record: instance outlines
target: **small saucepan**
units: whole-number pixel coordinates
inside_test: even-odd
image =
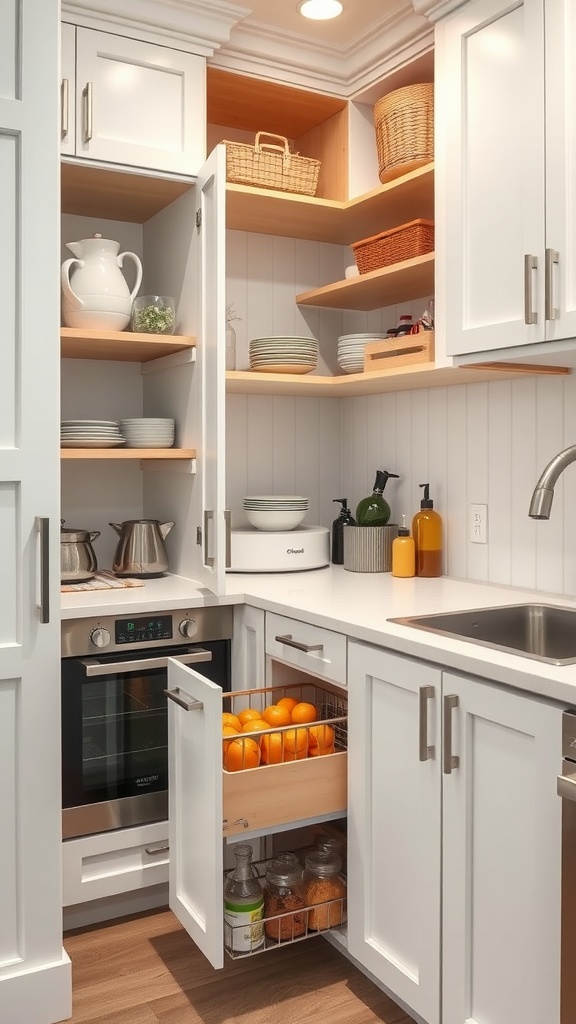
[[[97,561],[92,542],[100,536],[100,531],[89,531],[77,529],[64,528],[62,519],[61,524],[61,583],[75,583],[86,582],[95,576],[97,569]]]

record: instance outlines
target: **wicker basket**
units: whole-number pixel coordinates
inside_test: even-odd
[[[352,247],[360,274],[364,274],[396,263],[426,254],[434,250],[434,222],[426,220],[418,219],[354,243]]]
[[[315,159],[294,154],[290,152],[288,141],[285,137],[263,132],[258,132],[253,145],[225,140],[227,163],[227,180],[234,183],[307,195],[315,195],[320,167],[320,161]],[[262,136],[279,141],[275,142],[261,142]]]
[[[434,96],[432,84],[424,83],[404,87],[386,95],[375,104],[374,115],[380,181],[385,182],[432,160],[434,156],[434,127],[433,106]]]

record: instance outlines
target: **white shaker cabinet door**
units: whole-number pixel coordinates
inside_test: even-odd
[[[78,28],[76,48],[76,155],[97,160],[190,175],[197,173],[205,154],[205,61],[203,57],[119,36]]]
[[[2,286],[0,409],[0,1021],[51,1023],[71,1016],[71,965],[62,947],[61,902],[60,649],[59,606],[59,293],[57,280],[59,221],[58,132],[58,4],[2,0],[0,7],[0,271]]]
[[[73,25],[66,23],[61,24],[60,69],[60,151],[62,155],[74,155],[76,130],[75,124],[76,114],[75,72],[76,58],[76,30]]]
[[[223,817],[221,719],[222,711],[222,689],[192,669],[170,659],[168,674],[169,764],[169,903],[171,909],[195,943],[215,968],[223,967],[223,854],[222,833]]]
[[[445,321],[447,354],[452,355],[481,352],[545,340],[544,295],[544,159],[544,23],[543,0],[473,0],[437,26],[436,81],[436,219],[440,227],[437,250],[438,316]]]
[[[349,663],[348,943],[351,955],[429,1024],[440,1024],[440,853],[441,807],[439,714],[441,673],[437,668],[350,641]]]
[[[446,706],[444,722],[445,761],[443,769],[443,1024],[558,1024],[560,1017],[560,913],[561,801],[556,794],[556,779],[561,763],[561,709],[474,680],[443,673],[443,689]]]

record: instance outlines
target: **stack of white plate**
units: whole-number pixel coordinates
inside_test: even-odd
[[[318,342],[312,338],[278,336],[251,339],[249,347],[249,353],[250,367],[253,371],[277,373],[305,374],[314,369],[317,363],[318,355]]]
[[[353,334],[339,336],[338,341],[338,349],[337,360],[340,367],[348,374],[363,372],[364,368],[364,346],[369,342],[378,340],[383,336],[372,332],[373,333]]]
[[[309,501],[306,497],[289,495],[256,495],[243,497],[243,506],[249,523],[257,529],[265,531],[277,531],[292,530],[301,524],[308,510]]]
[[[119,429],[117,421],[82,420],[69,420],[61,422],[61,448],[104,448],[122,445],[125,441]]]
[[[141,418],[126,419],[121,421],[121,429],[127,443],[127,447],[134,448],[170,448],[174,445],[175,428],[174,419],[145,417]]]

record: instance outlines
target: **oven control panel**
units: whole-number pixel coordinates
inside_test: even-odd
[[[157,615],[138,618],[119,619],[115,620],[115,643],[118,645],[147,643],[153,641],[171,640],[173,636],[173,628],[172,615]]]

